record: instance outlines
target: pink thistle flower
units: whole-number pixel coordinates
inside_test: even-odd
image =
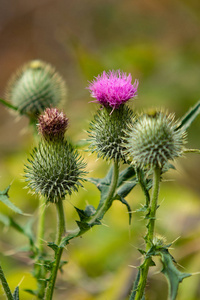
[[[119,106],[123,104],[129,100],[137,95],[137,90],[139,82],[136,79],[133,85],[131,82],[132,78],[131,74],[127,75],[119,70],[115,71],[109,71],[107,74],[105,71],[100,75],[99,75],[92,81],[88,87],[90,91],[93,98],[97,99],[91,102],[98,102],[107,108],[109,106],[113,108],[113,110],[119,108]]]

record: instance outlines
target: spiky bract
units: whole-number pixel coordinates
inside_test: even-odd
[[[127,135],[128,128],[133,119],[133,111],[126,105],[121,105],[118,109],[114,110],[111,114],[111,108],[104,108],[98,111],[90,125],[89,131],[88,131],[91,144],[90,147],[92,150],[98,153],[98,157],[102,157],[108,159],[116,159],[114,160],[121,159],[126,161],[124,154],[125,147],[123,144],[124,140]]]
[[[17,107],[21,115],[25,114],[34,119],[47,107],[53,106],[57,106],[60,102],[66,98],[66,86],[64,81],[60,75],[56,72],[55,68],[48,64],[40,60],[34,60],[27,63],[14,74],[8,84],[6,91],[6,97],[13,105]]]
[[[132,162],[135,166],[141,168],[148,167],[152,168],[158,165],[161,169],[169,160],[175,160],[173,159],[182,155],[184,149],[185,137],[185,132],[177,130],[177,122],[174,122],[174,115],[167,115],[161,112],[156,112],[153,114],[144,114],[138,118],[136,122],[130,127],[131,131],[129,132],[129,136],[127,140],[127,154]]]
[[[77,191],[79,186],[81,186],[81,181],[85,180],[83,179],[85,164],[82,159],[79,155],[76,150],[74,150],[71,144],[66,141],[50,143],[43,140],[38,147],[33,150],[31,157],[28,161],[29,163],[25,165],[25,173],[26,181],[28,181],[28,187],[36,193],[40,194],[46,197],[47,201],[56,202],[64,199],[66,194],[72,195],[70,194],[74,191]]]

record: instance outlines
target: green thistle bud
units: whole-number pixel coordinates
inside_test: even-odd
[[[60,114],[56,108],[47,108],[44,113],[39,118],[38,128],[43,140],[39,144],[38,148],[34,148],[31,157],[28,161],[29,163],[25,165],[25,176],[28,183],[28,187],[36,193],[42,195],[47,198],[48,201],[57,202],[64,199],[66,194],[71,195],[72,191],[77,191],[83,180],[83,176],[86,172],[84,171],[85,165],[81,157],[68,141],[63,138],[68,124],[68,120],[62,111]]]
[[[177,129],[177,122],[174,122],[174,115],[167,115],[161,112],[155,112],[152,114],[145,114],[138,118],[138,119],[134,124],[130,126],[129,136],[127,140],[127,153],[130,159],[135,166],[141,168],[148,167],[153,168],[154,166],[158,166],[161,168],[170,160],[174,160],[174,158],[182,155],[184,148],[185,138],[186,134],[182,131]]]
[[[82,159],[79,155],[76,150],[74,150],[71,144],[66,141],[60,142],[49,143],[43,140],[38,147],[33,150],[31,157],[28,161],[29,163],[25,165],[25,173],[26,181],[29,181],[28,186],[32,190],[34,190],[36,194],[40,194],[47,198],[47,200],[53,202],[57,202],[64,199],[66,194],[72,195],[70,194],[74,191],[77,191],[79,186],[82,186],[80,182],[84,180],[82,176],[86,173],[84,171],[85,165]]]
[[[36,119],[41,112],[47,107],[53,106],[57,106],[62,100],[66,98],[66,88],[64,80],[62,78],[55,70],[51,65],[39,60],[33,60],[26,64],[15,73],[11,78],[8,84],[6,91],[6,99],[12,103],[13,105],[17,107],[20,114],[28,115],[32,119]]]
[[[133,118],[133,111],[126,105],[121,105],[119,108],[112,111],[112,108],[107,107],[102,109],[98,111],[90,125],[89,132],[88,130],[89,136],[89,140],[91,143],[90,147],[94,153],[94,151],[98,153],[98,157],[102,157],[108,159],[116,159],[114,160],[121,159],[126,161],[124,154],[125,146],[122,144],[127,135],[128,130]]]

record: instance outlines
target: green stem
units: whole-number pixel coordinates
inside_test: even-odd
[[[61,258],[64,247],[60,245],[61,240],[63,235],[65,231],[65,219],[64,214],[63,203],[62,201],[58,201],[57,203],[56,201],[57,215],[57,230],[56,245],[58,246],[55,252],[55,260],[53,264],[53,268],[52,268],[50,277],[47,288],[45,298],[45,300],[51,300],[53,296],[54,288],[58,270],[59,268]]]
[[[4,290],[8,300],[14,300],[14,298],[12,294],[6,279],[2,269],[0,265],[0,279]]]
[[[0,99],[0,103],[4,104],[3,105],[16,111],[19,109],[8,102],[2,99]]]
[[[38,222],[37,240],[37,246],[40,253],[42,253],[44,248],[44,233],[45,215],[45,202],[46,200],[42,197],[40,197],[39,201],[39,205]]]
[[[44,253],[44,235],[45,215],[45,201],[46,201],[42,196],[39,200],[39,206],[38,223],[37,240],[36,244],[38,248],[38,256],[37,260],[35,264],[35,277],[37,278],[38,284],[38,288],[37,290],[39,299],[43,299],[44,297],[45,290],[46,286],[46,280],[45,282],[46,276],[46,270],[44,265],[44,261],[43,257]]]
[[[65,232],[65,218],[63,206],[63,201],[59,201],[56,203],[57,213],[57,234],[56,241],[56,245],[59,245],[61,241],[62,237]]]
[[[118,160],[114,160],[113,163],[113,175],[109,191],[106,199],[102,206],[101,206],[99,210],[98,208],[96,213],[93,217],[92,215],[92,219],[89,223],[89,224],[93,222],[96,219],[101,219],[110,207],[112,204],[113,200],[113,196],[114,196],[118,181],[119,173],[119,162]]]
[[[150,205],[149,209],[149,213],[148,218],[149,216],[149,222],[147,226],[148,230],[146,237],[146,253],[151,248],[154,235],[155,222],[156,218],[156,214],[158,198],[160,182],[161,170],[159,167],[155,167],[154,171],[153,184],[152,196]],[[151,265],[151,257],[146,257],[144,262],[143,263],[140,267],[140,278],[137,286],[137,290],[135,292],[135,287],[130,297],[130,300],[141,300],[144,294],[145,286],[146,288],[147,277],[150,265]]]

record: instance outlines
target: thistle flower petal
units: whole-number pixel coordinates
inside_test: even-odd
[[[91,92],[91,96],[96,99],[94,102],[98,102],[102,105],[106,107],[111,107],[114,109],[116,109],[129,100],[137,95],[137,90],[139,82],[136,79],[133,85],[131,82],[132,78],[131,74],[127,75],[119,70],[115,71],[109,71],[107,74],[105,71],[100,75],[97,76],[96,79],[91,82],[88,88]]]

